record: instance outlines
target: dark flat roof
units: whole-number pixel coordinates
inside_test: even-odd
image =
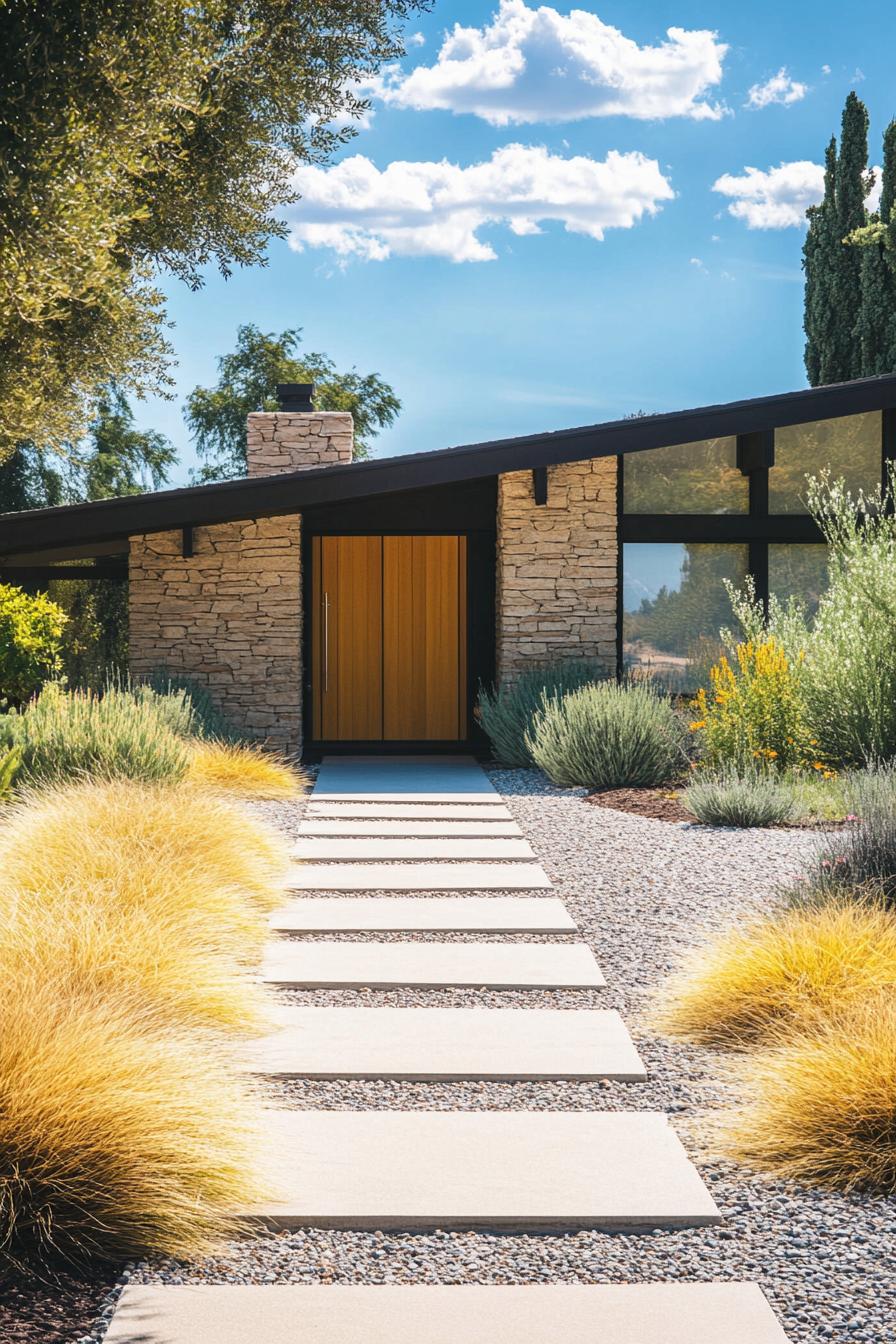
[[[616,455],[716,437],[755,432],[807,421],[896,407],[896,374],[684,411],[631,418],[595,425],[455,447],[436,451],[191,487],[61,507],[0,515],[0,558],[43,552],[87,555],[110,551],[109,543],[124,541],[129,535],[297,512],[319,505],[599,457]]]

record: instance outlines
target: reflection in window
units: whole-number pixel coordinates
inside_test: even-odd
[[[783,602],[792,597],[797,597],[803,603],[810,619],[815,614],[821,595],[828,583],[828,551],[825,545],[801,544],[771,544],[768,549],[769,592]]]
[[[744,545],[656,543],[626,543],[623,549],[623,662],[625,670],[648,672],[672,691],[691,691],[705,681],[708,668],[722,652],[719,629],[733,624],[731,608],[723,581],[727,579],[740,588],[747,573],[748,549]]]
[[[861,490],[869,492],[880,483],[882,466],[881,412],[870,412],[856,415],[780,428],[775,431],[775,464],[769,473],[769,511],[775,514],[806,513],[806,478],[828,467],[833,478],[843,477],[854,496]]]
[[[624,461],[624,509],[626,513],[703,513],[707,514],[746,513],[750,504],[748,479],[736,467],[736,438],[732,436],[627,454]]]

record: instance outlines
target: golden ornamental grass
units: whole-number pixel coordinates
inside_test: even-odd
[[[305,777],[284,758],[254,746],[197,740],[191,743],[187,777],[188,782],[210,790],[257,800],[288,800],[297,797],[306,787]]]
[[[710,1046],[739,1050],[761,1043],[782,1027],[794,1026],[840,1009],[874,991],[896,987],[896,916],[872,902],[849,904],[844,902],[791,910],[738,927],[695,955],[686,968],[666,984],[662,1005],[654,1013],[655,1021],[668,1034]]]
[[[890,1194],[896,1192],[896,994],[891,990],[868,995],[829,1017],[816,1019],[771,1048],[745,1057],[740,1070],[747,1103],[719,1120],[720,1145],[726,1154],[761,1171],[851,1191],[859,1189]]]
[[[215,915],[226,923],[238,897],[257,911],[268,913],[282,902],[282,885],[288,862],[288,845],[280,835],[233,803],[192,788],[117,779],[113,781],[89,781],[26,795],[20,803],[4,812],[0,832],[0,873],[5,884],[23,891],[46,892],[74,882],[86,891],[108,886],[125,907],[138,908],[164,890],[181,909],[194,901],[209,913],[209,927]],[[252,921],[243,926],[247,938]]]
[[[50,901],[31,894],[19,895],[0,889],[0,973],[11,983],[35,984],[58,967],[72,996],[112,997],[126,993],[177,1029],[194,1027],[234,1034],[256,1034],[266,1027],[268,1002],[263,989],[229,934],[225,939],[205,909],[198,911],[195,904],[179,914],[163,888],[157,901],[149,894],[141,907],[129,910],[116,905],[114,887],[99,893],[69,886],[55,890]],[[251,946],[258,958],[265,920],[256,914]]]
[[[43,1263],[60,1255],[79,1262],[90,1257],[142,1257],[153,1252],[188,1257],[209,1251],[233,1230],[233,1214],[259,1202],[257,1099],[229,1063],[219,1039],[171,1029],[133,993],[80,994],[49,964],[30,979],[2,977],[0,997],[0,1264]]]
[[[122,781],[70,785],[26,797],[0,817],[0,1264],[53,1258],[202,1254],[233,1229],[233,1213],[258,1203],[257,1099],[243,1074],[239,1033],[262,1027],[265,997],[253,973],[266,933],[266,911],[277,903],[287,855],[279,837],[234,806],[191,789]]]

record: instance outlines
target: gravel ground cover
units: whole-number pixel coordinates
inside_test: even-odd
[[[719,1228],[631,1234],[587,1232],[564,1235],[302,1231],[240,1239],[215,1258],[192,1266],[169,1262],[133,1266],[123,1277],[142,1282],[457,1283],[521,1283],[728,1279],[754,1279],[763,1286],[792,1341],[852,1341],[879,1344],[896,1337],[892,1238],[894,1201],[836,1194],[760,1179],[707,1156],[699,1118],[729,1100],[718,1055],[658,1040],[648,1023],[651,995],[683,951],[734,921],[774,905],[776,887],[801,870],[816,841],[810,833],[790,831],[720,831],[650,819],[585,804],[581,791],[555,790],[532,771],[498,771],[492,776],[597,957],[609,984],[604,991],[323,990],[282,992],[283,1000],[309,1004],[558,1007],[615,1007],[623,1014],[648,1068],[647,1083],[471,1083],[307,1082],[267,1083],[264,1090],[277,1105],[337,1109],[656,1109],[668,1112],[725,1217]],[[301,808],[271,803],[265,814],[293,835]],[[82,1337],[85,1343],[102,1339],[103,1324]]]

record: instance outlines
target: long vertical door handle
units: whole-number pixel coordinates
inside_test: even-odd
[[[325,694],[328,690],[329,654],[329,602],[328,593],[325,591],[323,599],[323,687]]]

